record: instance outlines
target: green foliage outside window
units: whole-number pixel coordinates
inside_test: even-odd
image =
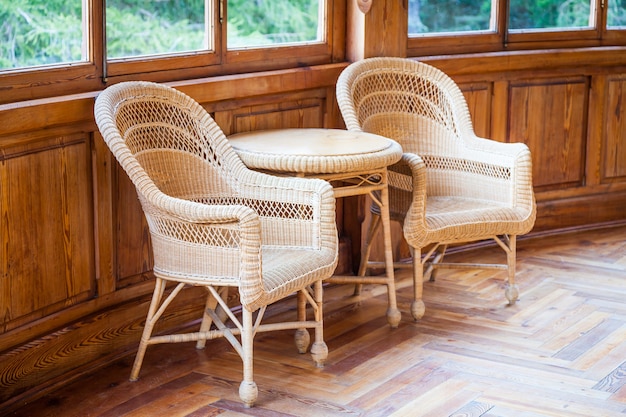
[[[0,0],[0,69],[13,68],[80,61],[83,57],[82,52],[83,37],[82,28],[82,0],[40,0],[36,1],[18,0]]]
[[[554,28],[581,27],[590,27],[590,0],[510,0],[510,20],[509,27],[512,29],[531,29]]]
[[[82,0],[0,0],[0,70],[63,63],[77,62],[85,60],[83,44]],[[208,48],[209,35],[205,26],[205,5],[212,2],[203,0],[107,0],[107,58],[116,58],[195,51]],[[228,0],[228,47],[264,46],[285,43],[318,41],[319,0]]]
[[[409,0],[409,34],[474,31],[490,29],[491,8],[492,0]],[[514,30],[562,28],[577,28],[590,26],[590,0],[509,0],[509,29]],[[626,14],[623,6],[624,0],[608,0],[610,10],[619,10],[614,15],[622,22]]]
[[[106,29],[107,37],[107,58],[118,58],[157,54],[183,52],[199,50],[205,48],[205,23],[204,0],[172,0],[164,1],[142,0],[108,0],[106,11],[107,25]]]
[[[244,47],[252,45],[270,45],[279,43],[308,42],[318,40],[319,0],[291,0],[287,1],[267,0],[228,0],[228,47]]]
[[[491,0],[483,0],[479,1],[471,0],[409,0],[409,33],[433,33],[467,31],[486,30],[490,29],[491,4]]]
[[[607,18],[609,27],[626,27],[626,0],[611,0],[608,5],[608,9]]]

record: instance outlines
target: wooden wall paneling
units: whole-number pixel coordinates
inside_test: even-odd
[[[285,128],[295,128],[322,127],[324,122],[324,104],[322,100],[318,99],[307,99],[309,100],[288,101],[280,103],[272,103],[260,105],[242,107],[233,111],[230,119],[231,125],[226,129],[234,133],[258,130]]]
[[[115,195],[114,203],[115,245],[116,267],[115,273],[116,283],[116,290],[150,279],[153,262],[149,229],[134,186],[121,166],[115,161],[114,175],[115,181],[114,185]]]
[[[468,83],[458,84],[464,95],[470,112],[475,133],[479,136],[486,138],[491,138],[491,104],[493,93],[493,83],[482,82],[478,83]]]
[[[99,132],[93,132],[92,161],[94,180],[94,213],[95,217],[94,225],[97,291],[99,297],[114,292],[116,288],[116,258],[114,254],[114,235],[113,207],[114,203],[113,190],[113,168],[116,162]]]
[[[564,79],[560,78],[517,81],[511,82],[508,109],[508,140],[512,142],[524,142],[529,146],[533,155],[533,180],[536,191],[581,187],[584,183],[587,124],[588,92],[589,83],[587,77],[573,77]]]
[[[341,114],[336,98],[336,85],[328,86],[326,90],[325,110],[326,110],[325,114],[324,127],[331,128],[342,129],[346,129],[345,123]]]
[[[58,134],[20,145],[0,147],[1,202],[0,213],[3,220],[2,245],[3,259],[0,284],[2,333],[91,298],[96,293],[93,248],[93,219],[90,139],[86,134]]]
[[[601,168],[602,166],[601,179],[603,183],[617,182],[616,181],[626,182],[626,75],[621,74],[613,76],[609,76],[606,81],[605,108],[605,117],[603,125],[605,129],[603,133],[601,147],[602,151]]]
[[[509,86],[509,82],[505,80],[499,80],[493,82],[493,97],[491,103],[491,127],[490,131],[491,135],[491,139],[497,140],[501,142],[505,142],[509,141],[508,135],[509,127],[508,121],[509,119],[509,97],[510,93]]]
[[[94,132],[94,157],[93,165],[96,188],[94,195],[97,216],[95,228],[97,250],[96,248],[99,296],[119,289],[151,279],[153,263],[149,230],[134,186],[124,171],[109,150],[99,132]]]
[[[601,187],[601,175],[602,147],[603,138],[606,127],[604,114],[607,102],[606,95],[606,76],[602,75],[595,75],[591,77],[589,98],[588,115],[588,120],[586,161],[585,186],[589,188]]]
[[[201,103],[212,115],[216,122],[227,136],[236,133],[248,131],[281,128],[324,127],[327,117],[327,89],[323,88],[282,94],[252,97],[244,100],[213,102]]]

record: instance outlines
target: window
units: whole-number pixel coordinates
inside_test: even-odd
[[[83,48],[85,37],[82,0],[60,0],[14,1],[5,0],[0,2],[0,70],[18,68],[85,61],[87,57]],[[48,12],[55,9],[55,13]]]
[[[332,62],[334,56],[342,56],[344,45],[332,47],[333,18],[344,19],[345,7],[332,0],[32,0],[0,0],[0,90],[15,90],[14,86],[27,85],[32,90],[23,97],[37,97],[36,89],[40,78],[64,80],[64,87],[58,86],[59,91],[67,93],[101,89],[103,80],[137,78],[156,81],[169,81],[215,75],[294,67]],[[47,88],[55,96],[54,88]],[[340,13],[333,13],[334,6]]]
[[[590,12],[592,9],[591,0],[537,0],[533,1],[517,0],[509,0],[509,19],[508,27],[511,32],[529,29],[533,30],[556,29],[560,29],[567,30],[581,28],[590,28],[594,26],[595,21],[594,16]]]
[[[208,49],[213,44],[210,29],[211,20],[205,2],[201,0],[186,0],[164,1],[140,0],[106,0],[106,55],[109,59],[138,57],[150,55],[183,53]]]
[[[496,51],[522,49],[533,49],[563,47],[582,47],[626,44],[626,0],[422,0],[408,0],[409,18],[409,56]]]
[[[323,3],[317,0],[283,1],[268,1],[228,0],[228,7],[229,15],[227,29],[227,45],[229,49],[245,48],[263,46],[267,47],[279,45],[318,42],[324,41],[323,23]]]
[[[619,28],[626,29],[626,1],[622,0],[613,0],[608,4],[607,19],[607,26],[610,28]]]
[[[444,0],[411,0],[409,3],[409,34],[427,34],[451,32],[478,31],[491,30],[491,1],[482,2],[472,1]]]

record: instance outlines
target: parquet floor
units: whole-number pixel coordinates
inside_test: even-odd
[[[408,270],[397,272],[398,296],[403,316],[399,329],[390,330],[385,321],[386,296],[383,287],[366,287],[359,298],[352,296],[351,286],[333,287],[326,291],[325,334],[330,353],[325,369],[315,369],[309,355],[296,354],[290,331],[258,335],[255,347],[255,378],[260,390],[256,408],[243,409],[236,392],[242,374],[238,355],[223,341],[208,342],[205,350],[197,352],[193,343],[149,347],[139,382],[127,382],[133,356],[129,356],[20,408],[13,416],[246,416],[397,416],[432,417],[463,416],[502,417],[576,416],[593,417],[626,416],[626,226],[523,240],[518,243],[518,276],[520,300],[514,307],[507,306],[503,293],[503,272],[445,270],[425,286],[426,316],[416,323],[408,315],[411,287]],[[483,256],[494,259],[501,256],[497,248],[482,248]],[[450,255],[457,259],[475,257],[477,250]],[[279,304],[271,311],[284,315],[292,305]]]

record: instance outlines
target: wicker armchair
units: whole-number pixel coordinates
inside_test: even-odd
[[[322,303],[322,280],[331,276],[337,264],[338,242],[335,220],[335,201],[332,187],[322,179],[280,178],[249,170],[241,161],[216,123],[199,104],[181,92],[167,86],[146,82],[124,82],[105,89],[96,99],[95,114],[98,127],[110,149],[135,185],[150,230],[154,261],[155,289],[130,379],[137,380],[147,346],[152,344],[197,341],[197,348],[203,348],[206,340],[224,336],[243,360],[243,379],[238,392],[245,406],[253,406],[259,392],[253,378],[253,337],[260,332],[295,328],[297,349],[304,354],[311,340],[307,328],[315,329],[311,353],[317,365],[321,367],[329,352],[323,338]],[[206,307],[198,332],[152,337],[154,325],[177,294],[187,285],[205,287],[207,291]],[[297,293],[297,315],[292,322],[266,324],[261,322],[267,305]],[[238,289],[242,309],[240,314],[230,310],[226,302],[226,295],[230,287]],[[173,288],[164,298],[167,282],[174,283]]]
[[[402,223],[404,237],[411,248],[413,261],[414,297],[410,310],[415,319],[421,318],[426,310],[422,299],[423,281],[434,278],[433,269],[444,267],[493,268],[505,269],[509,272],[505,295],[511,305],[519,296],[515,280],[516,254],[516,237],[531,230],[535,222],[536,208],[532,184],[531,155],[527,146],[521,143],[502,143],[475,136],[465,98],[455,83],[443,72],[424,63],[402,58],[368,58],[349,65],[340,75],[337,85],[337,99],[348,130],[361,130],[392,138],[401,144],[404,153],[401,161],[389,169],[390,218]],[[448,245],[492,239],[507,253],[506,264],[462,264],[444,263],[443,258]],[[374,205],[362,262],[368,262],[370,244],[380,224],[377,209]]]

